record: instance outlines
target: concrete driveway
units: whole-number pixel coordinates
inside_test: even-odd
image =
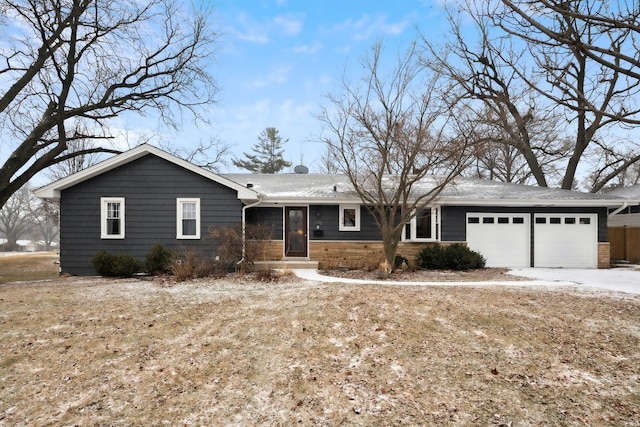
[[[640,294],[640,266],[631,266],[627,267],[619,267],[608,269],[574,269],[552,268],[541,268],[513,269],[510,273],[539,280],[569,283],[601,289],[630,293],[635,294]]]

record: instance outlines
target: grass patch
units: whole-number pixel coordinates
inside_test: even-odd
[[[13,284],[0,286],[0,334],[5,362],[0,364],[0,422],[9,425],[319,425],[594,425],[603,426],[640,425],[640,297],[623,298],[564,290],[494,287],[444,287],[316,285],[296,280],[262,283],[241,277],[236,279],[202,280],[169,284],[159,279],[155,281],[69,278],[39,285]]]
[[[0,254],[0,284],[21,281],[35,281],[58,278],[59,274],[59,265],[55,262],[59,260],[58,254],[53,252],[39,252],[35,253],[15,254],[4,255]]]

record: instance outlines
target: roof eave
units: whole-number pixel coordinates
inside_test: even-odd
[[[37,197],[44,199],[59,199],[61,195],[61,191],[68,188],[125,164],[143,157],[148,154],[152,154],[225,186],[237,191],[239,199],[257,200],[258,194],[254,191],[226,178],[204,169],[148,144],[143,144],[128,151],[112,157],[82,171],[59,180],[35,190],[34,193]]]
[[[610,200],[605,199],[591,200],[561,199],[534,199],[518,200],[496,199],[486,199],[482,200],[474,199],[458,199],[440,198],[436,204],[451,206],[495,206],[518,207],[609,207],[615,207],[622,206],[626,200]]]

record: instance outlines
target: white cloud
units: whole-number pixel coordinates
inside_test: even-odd
[[[275,17],[272,22],[272,25],[286,35],[296,35],[300,33],[302,29],[303,25],[303,21],[293,15],[281,15]]]
[[[274,84],[281,84],[286,83],[289,79],[291,68],[290,66],[282,65],[277,65],[279,66],[272,67],[267,74],[261,76],[261,78],[255,79],[246,83],[246,86],[256,88],[268,86]]]
[[[397,35],[401,34],[411,25],[411,21],[407,18],[394,22],[388,22],[388,17],[384,15],[380,15],[373,17],[365,14],[356,20],[349,19],[334,26],[330,31],[336,33],[348,33],[352,39],[359,41],[387,35]]]
[[[324,46],[323,44],[319,42],[314,42],[316,43],[294,46],[291,50],[295,53],[308,54],[312,54],[317,52],[323,48]]]
[[[274,35],[295,36],[299,34],[303,28],[303,15],[299,14],[292,14],[278,15],[266,21],[260,22],[253,19],[243,12],[238,14],[235,20],[236,24],[230,31],[241,40],[257,44],[265,44],[269,42]]]

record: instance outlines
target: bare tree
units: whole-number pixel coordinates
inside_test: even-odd
[[[570,189],[576,184],[579,167],[586,164],[585,159],[599,159],[604,149],[610,153],[622,153],[620,137],[607,140],[606,144],[597,144],[599,134],[616,135],[610,129],[620,129],[638,122],[640,109],[634,100],[640,88],[637,81],[613,68],[607,68],[593,61],[583,46],[608,44],[608,49],[617,50],[614,33],[599,33],[588,21],[575,18],[572,14],[584,11],[596,15],[604,12],[602,2],[578,0],[563,1],[567,14],[561,15],[548,8],[547,2],[522,0],[519,4],[527,6],[522,9],[513,9],[514,3],[506,1],[500,6],[485,0],[483,9],[466,8],[465,17],[474,22],[478,37],[477,45],[469,46],[467,34],[463,34],[458,16],[450,13],[452,39],[443,51],[428,43],[430,66],[441,71],[457,84],[459,96],[482,102],[501,122],[501,126],[510,137],[504,142],[516,148],[523,157],[538,185],[547,186],[556,180],[555,174],[560,173],[560,187]],[[598,188],[633,163],[611,160],[607,165],[589,163],[592,168],[603,169],[599,181],[592,184],[591,190]],[[541,23],[551,26],[574,42],[553,39],[540,27]],[[640,148],[637,144],[632,152],[640,154]],[[535,124],[543,133],[535,134]]]
[[[449,105],[443,104],[437,90],[439,81],[419,65],[415,44],[399,59],[392,73],[384,75],[382,61],[382,44],[377,43],[362,64],[366,74],[360,84],[342,79],[342,94],[328,95],[329,106],[323,108],[319,116],[331,135],[324,137],[330,156],[338,160],[337,167],[347,176],[364,205],[372,214],[379,227],[383,242],[386,261],[393,266],[403,226],[411,220],[417,210],[431,204],[444,188],[462,169],[467,151],[466,140],[447,137]],[[426,181],[430,181],[430,186],[419,186]]]
[[[100,159],[100,153],[94,150],[97,148],[93,141],[88,139],[78,139],[67,142],[68,149],[62,154],[71,153],[81,153],[54,164],[47,170],[46,175],[52,180],[58,180],[83,170],[97,163]]]
[[[0,232],[6,236],[7,241],[5,248],[12,251],[17,249],[17,241],[34,228],[35,224],[31,210],[37,204],[37,200],[28,186],[24,186],[13,194],[0,210]]]
[[[189,111],[199,118],[199,107],[213,102],[217,88],[206,67],[216,36],[209,28],[207,11],[183,11],[174,0],[153,0],[145,2],[130,0],[70,0],[16,1],[0,0],[0,6],[6,22],[0,54],[0,74],[5,82],[0,91],[0,133],[5,140],[12,141],[13,151],[0,169],[0,206],[39,171],[76,156],[100,152],[116,153],[116,149],[102,146],[71,151],[68,143],[80,140],[107,141],[112,137],[109,127],[110,119],[126,113],[148,114],[155,111],[166,124],[178,126],[175,113],[180,110]]]
[[[207,143],[200,142],[196,148],[192,149],[182,148],[177,148],[172,146],[162,147],[167,151],[191,163],[216,173],[224,172],[229,166],[229,157],[232,155],[230,146],[212,137]]]
[[[43,242],[46,250],[51,250],[52,244],[59,236],[59,202],[41,200],[34,205],[30,203],[29,208],[29,212],[33,221],[34,227],[32,233],[36,239]]]

